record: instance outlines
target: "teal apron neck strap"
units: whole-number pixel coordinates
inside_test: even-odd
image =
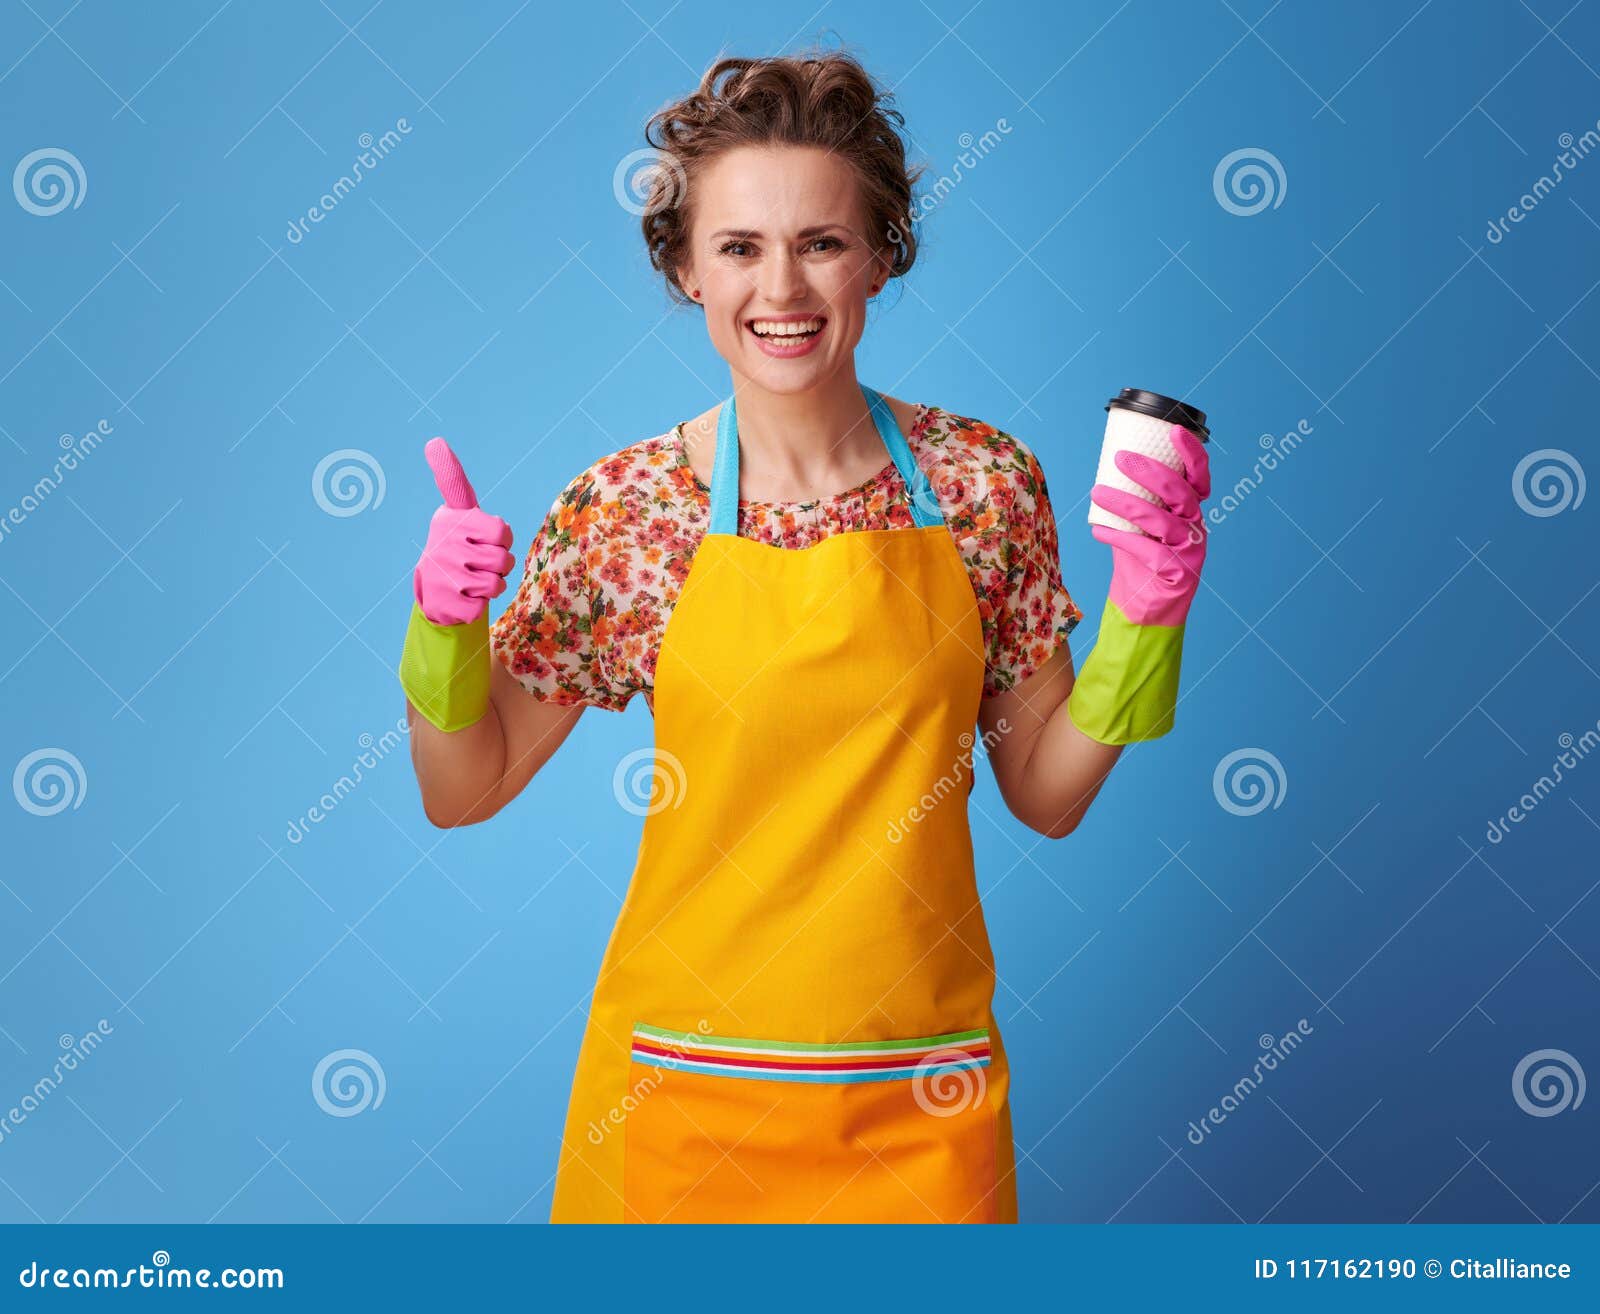
[[[942,512],[925,473],[917,463],[887,403],[881,394],[863,384],[861,389],[884,445],[910,492],[914,522],[919,528],[943,524]],[[721,405],[711,485],[711,514],[708,533],[736,536],[739,480],[739,458],[735,401],[731,396]]]

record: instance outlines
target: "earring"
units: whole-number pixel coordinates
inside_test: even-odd
[[[699,289],[693,291],[692,296],[698,300],[701,294]]]

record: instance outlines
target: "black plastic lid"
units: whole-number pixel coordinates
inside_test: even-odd
[[[1105,405],[1107,410],[1114,406],[1179,424],[1196,434],[1202,442],[1210,440],[1204,412],[1174,399],[1154,392],[1124,387],[1118,397],[1112,399]]]

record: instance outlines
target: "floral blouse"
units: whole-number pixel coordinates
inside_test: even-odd
[[[709,489],[689,465],[681,424],[666,434],[642,440],[589,466],[563,489],[530,546],[517,594],[491,628],[491,651],[532,695],[559,704],[586,704],[619,711],[640,691],[651,710],[658,646],[709,519]],[[974,586],[986,649],[985,696],[1011,689],[1042,665],[1083,617],[1061,579],[1057,531],[1041,466],[1022,441],[987,424],[923,404],[907,440],[913,455],[926,473]],[[785,548],[803,548],[835,533],[914,526],[909,491],[891,461],[873,478],[845,492],[812,501],[740,501],[739,536]]]

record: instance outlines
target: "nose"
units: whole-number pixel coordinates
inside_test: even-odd
[[[805,298],[807,290],[804,267],[794,252],[780,250],[764,262],[758,281],[760,294],[769,304],[778,305]]]

